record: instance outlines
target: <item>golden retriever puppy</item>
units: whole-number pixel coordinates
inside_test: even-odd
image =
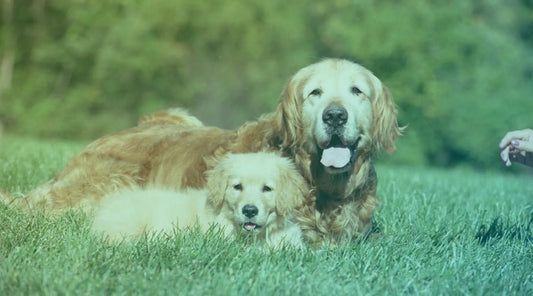
[[[180,109],[159,113],[144,119],[137,127],[100,138],[89,145],[80,153],[52,180],[38,187],[18,202],[21,206],[33,208],[44,208],[52,212],[57,212],[69,207],[91,208],[98,204],[101,197],[122,187],[137,186],[153,186],[175,190],[183,188],[201,188],[205,186],[205,171],[213,168],[217,159],[228,153],[256,152],[265,150],[278,151],[293,160],[301,174],[316,194],[307,198],[303,207],[299,209],[299,222],[307,239],[313,242],[319,242],[325,239],[333,242],[353,240],[371,229],[371,218],[379,203],[376,196],[377,178],[372,163],[372,156],[382,148],[391,153],[395,150],[394,141],[401,132],[396,119],[397,110],[390,93],[383,83],[367,69],[350,61],[338,59],[326,59],[300,70],[291,78],[281,95],[275,112],[261,116],[257,121],[246,123],[235,131],[203,126],[200,122]]]
[[[128,238],[137,238],[147,232],[162,232],[171,234],[175,228],[197,227],[204,232],[215,224],[223,229],[226,234],[253,233],[270,247],[278,248],[285,244],[300,248],[303,247],[302,232],[293,219],[294,209],[301,204],[308,191],[307,185],[290,160],[271,153],[253,153],[249,154],[229,154],[218,163],[213,170],[207,171],[207,181],[206,190],[190,189],[179,192],[154,188],[148,189],[136,188],[119,191],[105,196],[96,210],[92,228],[98,232],[102,232],[112,241]]]

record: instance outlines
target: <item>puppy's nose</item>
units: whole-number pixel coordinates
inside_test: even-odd
[[[242,208],[242,212],[246,217],[251,218],[257,215],[258,213],[258,208],[254,205],[246,205]]]
[[[330,126],[334,127],[338,127],[343,125],[346,124],[348,118],[348,114],[346,109],[345,108],[341,106],[336,104],[332,104],[325,109],[322,116],[323,122]]]

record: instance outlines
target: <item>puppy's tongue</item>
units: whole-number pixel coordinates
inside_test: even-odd
[[[324,166],[329,167],[341,168],[346,166],[350,162],[351,154],[350,149],[343,147],[331,147],[323,150],[322,157],[320,161]]]
[[[251,231],[255,229],[257,225],[252,223],[245,223],[244,225],[244,229],[248,231]]]

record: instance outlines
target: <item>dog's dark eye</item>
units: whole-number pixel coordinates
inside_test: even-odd
[[[322,90],[318,88],[316,89],[315,89],[309,93],[309,96],[320,96],[322,94]]]
[[[271,187],[265,185],[263,188],[263,192],[269,192],[273,190]]]
[[[356,95],[358,95],[362,94],[362,91],[358,88],[354,86],[354,87],[351,88],[351,92]]]
[[[242,191],[243,189],[242,184],[237,184],[233,186],[233,189],[238,191]]]

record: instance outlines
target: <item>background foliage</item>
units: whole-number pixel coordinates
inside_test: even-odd
[[[373,71],[391,90],[400,108],[400,123],[409,125],[408,132],[399,141],[394,161],[411,164],[428,164],[445,166],[467,164],[480,168],[499,167],[497,142],[507,130],[533,127],[533,0],[446,1],[396,0],[363,1],[357,0],[312,1],[186,0],[115,0],[101,1],[79,0],[2,0],[0,39],[0,119],[8,132],[45,137],[90,139],[134,125],[139,114],[173,106],[187,107],[205,123],[232,128],[263,113],[273,111],[279,94],[290,76],[300,68],[324,57],[343,57],[359,62]]]

